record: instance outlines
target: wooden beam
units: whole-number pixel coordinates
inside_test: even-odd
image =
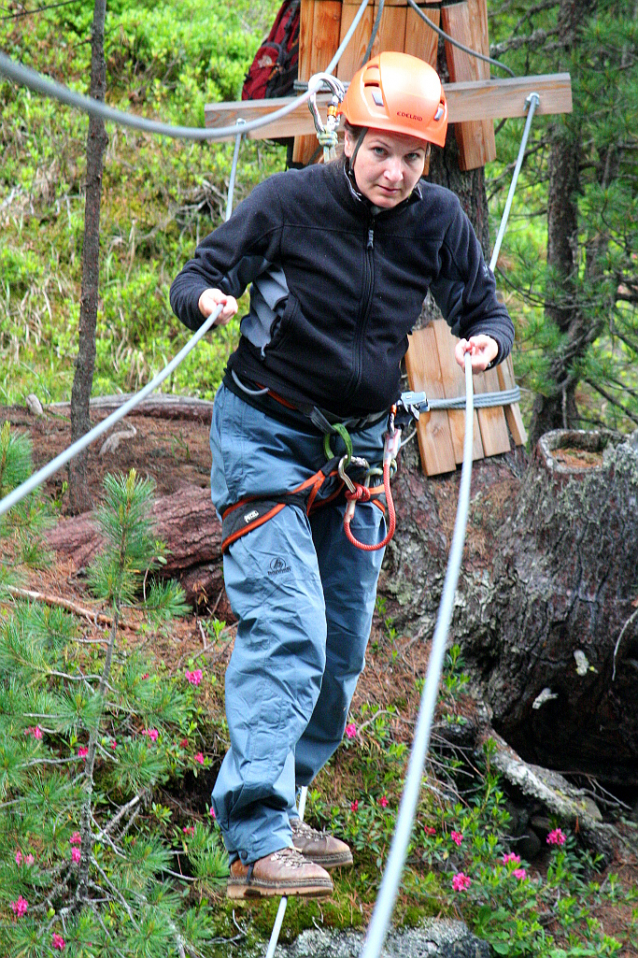
[[[531,93],[536,92],[541,96],[536,115],[567,113],[572,111],[571,81],[568,73],[515,78],[494,79],[453,83],[444,86],[448,104],[450,122],[457,123],[473,120],[521,117],[527,114],[525,102]],[[205,125],[209,128],[231,126],[240,117],[247,121],[264,116],[291,102],[292,98],[274,98],[263,100],[253,100],[208,104],[205,108]],[[313,120],[306,105],[302,104],[298,109],[273,123],[248,133],[248,138],[265,139],[310,134],[314,132]],[[329,95],[319,94],[318,101],[324,115]],[[235,138],[233,134],[222,138],[228,140]]]

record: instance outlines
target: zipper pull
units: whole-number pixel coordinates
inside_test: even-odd
[[[373,249],[374,241],[374,227],[373,225],[369,227],[368,232],[367,243],[367,247],[366,247],[368,251]]]

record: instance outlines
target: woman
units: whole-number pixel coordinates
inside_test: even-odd
[[[231,861],[228,895],[237,898],[282,894],[325,895],[333,889],[328,869],[353,861],[346,843],[299,822],[295,807],[295,789],[309,784],[340,743],[368,640],[383,549],[356,549],[343,535],[344,500],[334,496],[334,478],[315,489],[314,478],[326,463],[324,436],[329,435],[329,452],[340,456],[350,435],[353,455],[376,467],[381,462],[389,409],[400,395],[400,367],[409,334],[429,289],[459,340],[454,354],[462,367],[466,351],[476,372],[505,359],[513,339],[513,326],[505,308],[497,302],[494,281],[469,222],[453,193],[420,180],[431,144],[445,145],[447,110],[439,77],[426,63],[406,54],[385,52],[355,74],[341,108],[347,124],[342,160],[278,174],[256,187],[228,221],[203,241],[171,287],[171,303],[177,315],[193,330],[221,304],[217,325],[227,323],[237,310],[236,299],[251,282],[249,313],[241,319],[241,338],[215,400],[211,433],[213,501],[224,522],[226,591],[238,621],[237,638],[226,676],[226,707],[231,743],[213,791],[213,803]],[[378,546],[386,534],[383,513],[373,501],[357,505],[352,523],[353,535],[364,544]]]

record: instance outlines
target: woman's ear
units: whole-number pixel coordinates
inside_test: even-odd
[[[344,132],[344,147],[343,151],[345,156],[349,158],[352,156],[355,144],[355,141],[350,132],[346,129]]]

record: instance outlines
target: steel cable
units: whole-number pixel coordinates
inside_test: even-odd
[[[152,134],[200,141],[213,140],[246,133],[265,126],[292,112],[308,100],[309,96],[320,89],[321,83],[309,89],[289,103],[266,115],[247,122],[230,126],[211,128],[190,127],[168,124],[137,116],[108,106],[101,102],[71,90],[63,85],[48,79],[30,68],[14,61],[0,51],[0,72],[10,79],[44,96],[52,98],[104,120]]]

